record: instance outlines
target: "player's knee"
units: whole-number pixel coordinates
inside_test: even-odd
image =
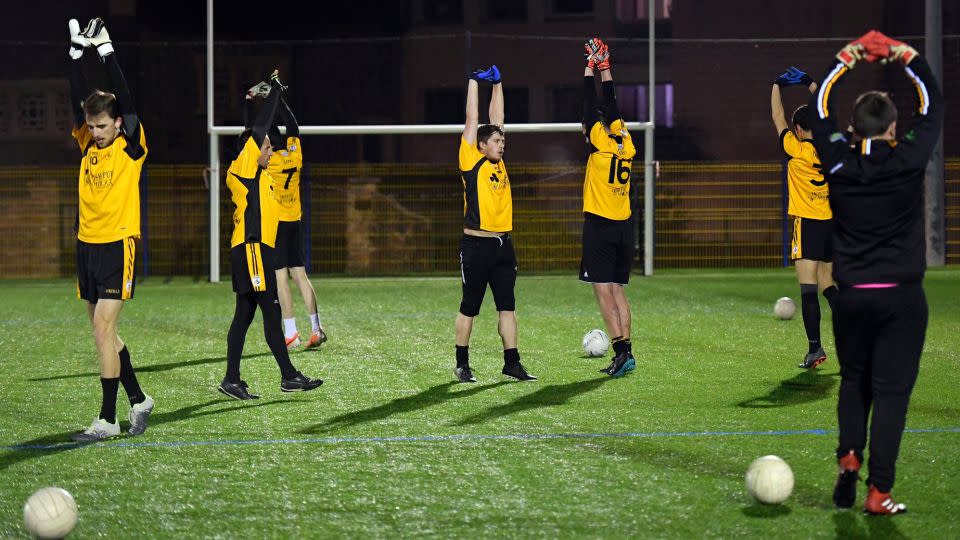
[[[107,321],[95,321],[93,331],[93,336],[99,348],[102,348],[108,346],[115,347],[116,345],[117,338],[114,325]]]

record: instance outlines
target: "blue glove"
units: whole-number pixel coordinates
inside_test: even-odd
[[[786,86],[801,85],[808,86],[814,82],[812,78],[804,72],[797,68],[791,66],[781,75],[775,80],[774,84],[780,86]]]
[[[501,75],[496,65],[493,65],[489,68],[481,68],[475,71],[471,74],[471,78],[478,81],[484,81],[489,82],[492,84],[496,84],[501,82]]]

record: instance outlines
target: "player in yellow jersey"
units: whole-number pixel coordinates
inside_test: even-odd
[[[281,324],[281,314],[277,293],[274,251],[280,210],[274,194],[274,181],[266,170],[273,151],[267,132],[273,121],[283,88],[275,70],[270,78],[271,91],[252,126],[241,134],[238,141],[239,156],[229,166],[226,179],[234,206],[230,258],[233,289],[236,294],[236,308],[227,339],[227,368],[225,377],[218,387],[219,391],[230,397],[241,400],[258,399],[240,377],[240,361],[247,331],[259,305],[262,315],[265,338],[281,371],[280,389],[285,392],[306,391],[318,388],[324,381],[306,377],[292,365],[284,342]]]
[[[279,222],[275,250],[278,294],[284,326],[285,341],[289,350],[298,347],[303,343],[305,349],[317,348],[328,340],[320,320],[315,290],[305,271],[303,249],[302,213],[300,195],[300,180],[303,163],[302,145],[297,122],[285,99],[281,96],[277,111],[286,128],[286,137],[282,137],[276,125],[271,126],[269,136],[274,145],[267,171],[274,180],[274,194],[280,208]],[[312,329],[308,339],[302,341],[296,327],[292,296],[288,281],[291,277],[297,286],[307,307]],[[250,110],[255,97],[268,97],[270,89],[269,83],[261,82],[248,90],[245,103],[245,122],[251,118]]]
[[[600,371],[614,377],[619,377],[634,369],[636,364],[630,339],[631,329],[631,311],[623,288],[628,283],[635,250],[635,237],[630,202],[631,163],[636,153],[635,146],[617,107],[608,46],[597,37],[585,43],[587,63],[584,73],[584,95],[583,130],[589,151],[584,184],[582,251],[579,279],[591,284],[614,349],[614,356],[609,366]],[[600,71],[603,102],[597,106],[594,69]]]
[[[806,74],[795,67],[791,67],[777,78],[772,86],[771,103],[773,122],[779,135],[782,149],[789,158],[787,169],[789,201],[788,213],[793,219],[793,235],[790,258],[795,261],[796,271],[801,291],[801,311],[808,342],[808,350],[798,368],[812,369],[825,361],[827,357],[821,343],[820,328],[821,315],[818,292],[822,292],[832,309],[837,292],[832,276],[832,214],[829,202],[829,187],[821,169],[821,164],[814,147],[807,104],[795,109],[792,118],[794,127],[791,132],[786,121],[781,96],[781,87],[797,85],[806,86],[812,94],[818,85]]]
[[[491,289],[498,314],[498,328],[504,348],[503,374],[521,381],[537,380],[521,364],[517,344],[517,326],[514,291],[517,271],[517,262],[510,233],[512,229],[512,201],[509,178],[503,159],[505,141],[503,128],[504,116],[504,103],[500,72],[496,66],[473,72],[468,82],[465,124],[459,147],[459,167],[464,188],[464,211],[463,234],[460,241],[460,260],[462,284],[462,298],[455,324],[456,352],[455,375],[460,382],[477,382],[469,363],[468,347],[474,320],[480,309],[488,283]],[[492,86],[489,114],[490,124],[479,125],[479,81],[489,82]]]
[[[77,19],[69,20],[71,69],[70,81],[74,120],[72,134],[79,146],[82,156],[78,183],[79,203],[77,242],[77,289],[79,298],[85,300],[99,356],[102,402],[99,414],[88,429],[73,436],[74,441],[89,442],[106,439],[121,434],[116,417],[116,403],[119,386],[123,385],[131,406],[128,416],[130,422],[129,435],[143,434],[155,401],[143,392],[131,363],[129,350],[118,334],[118,320],[125,301],[133,298],[135,284],[136,242],[140,236],[140,208],[139,185],[142,167],[147,154],[146,137],[102,19],[94,18],[81,33]],[[82,68],[82,55],[87,47],[95,48],[108,73],[113,93],[100,90],[89,91]]]

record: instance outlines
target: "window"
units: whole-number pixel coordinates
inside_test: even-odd
[[[526,0],[487,0],[486,5],[486,17],[488,22],[525,22],[527,19],[527,4]]]
[[[424,123],[429,124],[450,124],[463,123],[465,118],[465,94],[463,88],[434,88],[424,90]]]
[[[424,0],[422,4],[423,6],[423,18],[425,23],[432,24],[459,24],[463,22],[463,17],[462,4],[461,0]]]
[[[36,139],[60,139],[73,127],[73,113],[67,81],[55,80],[35,81],[0,81],[0,139],[9,140],[13,139],[20,140],[25,138]]]
[[[625,21],[648,20],[648,13],[649,3],[654,1],[654,10],[656,19],[669,19],[672,5],[672,0],[616,0],[616,15],[618,20]]]
[[[592,14],[593,10],[593,0],[551,0],[551,13],[555,15],[583,15]]]
[[[647,121],[649,117],[648,110],[647,85],[617,85],[617,90],[618,105],[622,115],[627,121]],[[655,86],[655,110],[656,116],[655,121],[656,125],[666,127],[673,127],[673,88],[672,83],[660,83]]]

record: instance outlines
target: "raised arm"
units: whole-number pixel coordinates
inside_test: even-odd
[[[836,60],[827,70],[817,87],[817,91],[812,95],[809,102],[811,130],[816,150],[825,172],[830,173],[834,172],[843,154],[849,146],[848,134],[839,131],[832,108],[832,93],[841,82],[844,76],[854,68],[858,60],[866,58],[869,62],[877,57],[867,55],[863,40],[873,33],[870,32],[843,47],[835,56]]]
[[[771,104],[772,118],[777,134],[780,135],[785,131],[789,130],[789,126],[786,120],[780,92],[780,88],[777,84],[773,84],[771,92]]]
[[[140,137],[140,125],[133,98],[115,55],[111,53],[103,58],[107,68],[113,91],[116,96],[119,112],[123,119],[124,133],[129,145],[139,146]]]
[[[244,98],[243,111],[243,124],[245,129],[251,129],[253,125],[254,113],[253,98],[248,95]]]
[[[502,129],[504,124],[504,100],[502,84],[498,81],[492,85],[491,98],[488,111],[490,123],[499,127]]]
[[[938,82],[928,64],[913,48],[899,42],[895,42],[910,50],[901,53],[894,58],[903,62],[905,72],[913,84],[917,101],[916,116],[908,132],[899,140],[898,151],[904,158],[906,166],[913,168],[925,168],[940,137],[944,116],[944,98]],[[892,51],[897,46],[891,46]]]
[[[81,34],[79,23],[76,19],[71,19],[68,23],[68,28],[71,40],[71,44],[68,53],[70,60],[70,71],[69,78],[70,84],[71,106],[74,116],[74,127],[80,128],[85,122],[85,117],[82,108],[82,103],[90,90],[82,68],[82,56],[85,48],[89,46],[89,41]]]
[[[270,78],[271,90],[265,100],[264,104],[259,111],[252,127],[252,136],[258,147],[262,145],[269,129],[275,118],[277,109],[282,93],[286,88],[280,81],[278,77],[278,71],[275,69]]]
[[[111,88],[116,97],[118,109],[123,121],[123,133],[127,141],[129,154],[135,155],[142,151],[140,144],[140,125],[133,98],[115,55],[111,39],[103,21],[99,17],[90,20],[83,33],[89,42],[90,46],[96,47],[98,55],[106,67],[111,84]]]
[[[278,113],[282,122],[283,122],[286,128],[286,137],[299,137],[300,135],[298,124],[290,108],[284,98],[281,96],[278,108]]]
[[[795,67],[791,66],[774,81],[771,93],[771,102],[772,118],[778,135],[782,136],[784,131],[790,129],[789,123],[786,118],[781,98],[780,87],[800,85],[807,86],[812,94],[817,87],[816,83],[809,75]]]
[[[477,80],[471,78],[468,82],[466,105],[466,116],[463,134],[463,139],[470,144],[475,144],[477,139],[477,132],[479,125],[479,86]]]
[[[587,67],[584,72],[583,83],[583,109],[582,122],[589,136],[589,131],[598,120],[596,111],[597,105],[595,79],[592,67]]]

